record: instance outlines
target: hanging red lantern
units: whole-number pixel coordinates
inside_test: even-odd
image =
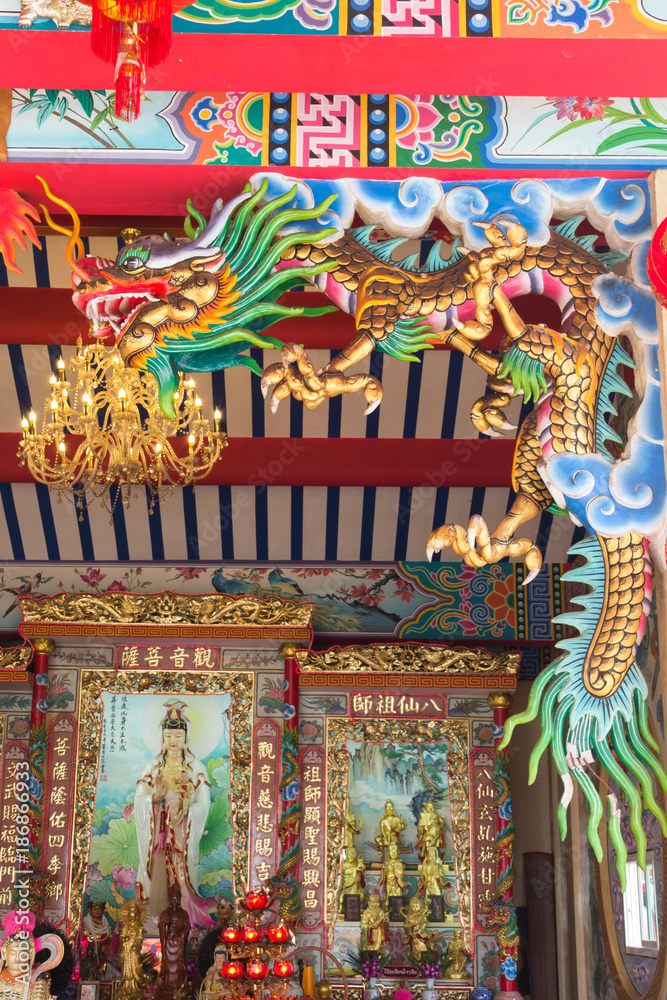
[[[284,924],[280,923],[278,924],[269,926],[267,929],[267,934],[270,940],[275,943],[281,943],[290,939],[291,935],[289,929]]]
[[[647,273],[651,287],[656,297],[663,308],[667,308],[667,218],[658,225],[650,244],[647,256]]]
[[[256,958],[247,962],[246,967],[246,973],[249,978],[254,979],[260,979],[265,978],[268,974],[268,965],[262,958]]]
[[[221,969],[221,973],[224,978],[235,979],[240,979],[243,975],[244,972],[243,963],[237,960],[231,960],[225,963],[224,963]]]
[[[294,965],[290,959],[284,958],[285,959],[280,959],[274,962],[273,969],[274,974],[282,978],[290,977],[294,972]]]
[[[266,908],[269,902],[267,894],[263,889],[260,889],[249,892],[241,903],[242,907],[247,910],[254,911],[260,911]]]
[[[251,925],[247,925],[243,930],[243,937],[246,942],[253,943],[261,940],[263,935],[261,928]]]
[[[170,51],[172,38],[172,13],[181,9],[185,5],[183,0],[82,0],[92,6],[91,47],[93,52],[106,62],[115,64],[115,83],[116,95],[114,109],[117,116],[132,121],[138,117],[141,101],[144,95],[146,69],[156,65],[164,59]]]
[[[231,943],[235,943],[241,940],[241,929],[234,926],[229,926],[222,931],[222,939],[226,942]]]

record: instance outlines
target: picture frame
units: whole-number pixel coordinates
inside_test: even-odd
[[[101,983],[94,981],[81,981],[77,983],[77,1000],[101,1000],[100,991]]]
[[[248,824],[252,755],[252,733],[254,686],[254,674],[250,672],[203,673],[194,671],[104,671],[82,670],[80,680],[80,712],[74,797],[77,804],[73,825],[72,852],[68,898],[68,914],[73,935],[81,927],[83,899],[86,887],[102,745],[103,723],[103,699],[105,695],[179,697],[192,700],[194,696],[229,694],[230,698],[228,711],[229,727],[229,763],[230,815],[232,830],[232,888],[235,895],[247,891],[249,876],[248,840]]]

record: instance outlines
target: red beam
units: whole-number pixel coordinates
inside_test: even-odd
[[[551,86],[548,92],[653,97],[664,92],[664,39],[476,38],[420,38],[417,45],[411,37],[357,38],[341,36],[175,33],[170,56],[147,74],[146,89],[313,92],[345,94],[376,93],[449,93],[455,80],[458,94],[516,96],[542,93],[546,69]],[[2,30],[2,58],[0,62],[0,87],[96,89],[112,86],[113,68],[92,55],[88,32]]]
[[[218,166],[167,164],[95,164],[68,162],[0,163],[0,186],[17,190],[35,205],[44,199],[43,189],[34,175],[39,174],[48,182],[52,191],[70,203],[80,215],[124,217],[124,225],[133,225],[137,216],[154,216],[160,220],[182,218],[187,214],[186,201],[190,197],[197,208],[207,213],[218,196],[226,201],[238,194],[252,175],[258,172],[277,172],[296,178],[338,179],[342,177],[361,177],[365,179],[400,180],[417,175],[421,178],[432,177],[442,181],[473,182],[480,180],[522,178],[527,171],[450,168],[381,168],[332,168],[320,169],[290,166],[278,168],[224,165]],[[619,170],[587,171],[558,170],[542,171],[530,169],[530,177],[567,177],[589,175],[618,178]],[[648,171],[622,170],[623,179],[646,178]],[[59,32],[57,41],[75,36]],[[594,93],[608,92],[594,87]],[[413,87],[408,93],[421,92]],[[338,93],[349,93],[345,87]],[[67,85],[72,85],[68,72]],[[0,41],[6,32],[0,31]],[[100,85],[110,87],[110,81]],[[567,93],[583,92],[572,89]]]
[[[389,439],[237,438],[232,440],[205,483],[209,485],[349,486],[428,487],[446,486],[459,487],[509,487],[515,441],[502,439],[486,440]],[[16,455],[20,434],[0,433],[0,482],[33,482],[26,467],[20,468]]]

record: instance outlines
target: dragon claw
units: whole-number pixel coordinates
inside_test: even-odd
[[[430,563],[431,562],[434,554],[435,554],[435,550],[433,546],[427,544],[426,549],[426,553],[427,559]]]
[[[272,414],[276,413],[280,403],[280,399],[274,395],[272,395],[270,403],[270,407]]]
[[[363,415],[367,416],[371,414],[380,404],[381,400],[380,399],[376,399],[368,405],[366,409],[363,411]]]

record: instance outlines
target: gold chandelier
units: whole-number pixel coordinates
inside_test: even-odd
[[[226,433],[220,430],[221,413],[215,409],[213,430],[202,414],[202,403],[196,394],[194,380],[182,377],[174,397],[176,420],[165,416],[159,406],[157,383],[153,376],[125,367],[117,350],[98,346],[82,346],[80,340],[69,367],[74,375],[74,390],[66,378],[63,359],[57,362],[58,375],[51,375],[51,395],[45,401],[42,429],[38,432],[35,412],[22,420],[23,437],[18,450],[21,465],[26,464],[33,478],[57,492],[59,503],[63,497],[74,502],[80,513],[90,501],[89,492],[112,514],[120,496],[125,507],[148,491],[149,511],[173,492],[174,487],[193,484],[208,475],[227,443]],[[115,485],[121,487],[112,499],[109,489]]]

